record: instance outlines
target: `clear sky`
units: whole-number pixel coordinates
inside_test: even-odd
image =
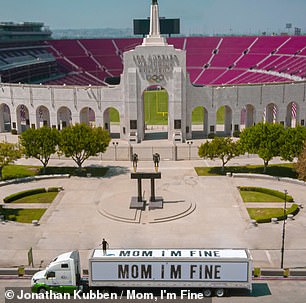
[[[277,32],[284,31],[286,23],[292,23],[294,27],[302,27],[302,32],[306,33],[306,0],[159,0],[160,10],[160,15],[169,18],[181,17],[181,29],[183,34],[200,33],[206,34],[225,33],[244,33]],[[0,0],[0,21],[11,21],[15,22],[30,21],[40,21],[54,29],[104,28],[132,28],[132,18],[146,18],[149,14],[151,0]]]

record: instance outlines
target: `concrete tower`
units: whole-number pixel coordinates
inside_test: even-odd
[[[168,121],[167,132],[169,141],[184,141],[186,137],[186,91],[187,87],[186,54],[185,50],[175,49],[173,45],[169,45],[166,40],[160,33],[159,8],[157,0],[152,0],[151,4],[150,25],[150,32],[144,39],[142,45],[137,46],[134,50],[124,52],[123,57],[124,69],[122,77],[123,97],[125,101],[125,117],[123,137],[132,142],[140,142],[145,139],[146,130],[144,92],[151,87],[159,86],[167,92],[168,99],[167,105]]]
[[[161,38],[160,31],[159,8],[157,0],[152,0],[150,18],[150,30],[149,34],[143,41],[143,46],[163,46],[167,45],[166,39],[162,37]]]

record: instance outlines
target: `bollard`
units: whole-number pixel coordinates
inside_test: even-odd
[[[18,267],[18,277],[23,277],[25,274],[25,268],[22,264],[22,266]]]
[[[294,220],[294,218],[293,214],[288,214],[287,217],[289,220]]]
[[[285,268],[283,273],[283,277],[285,278],[288,278],[289,276],[289,268]]]
[[[252,219],[251,222],[252,225],[254,226],[258,226],[257,221]]]
[[[256,278],[261,276],[261,269],[259,267],[255,267],[254,270],[254,277],[256,277]]]

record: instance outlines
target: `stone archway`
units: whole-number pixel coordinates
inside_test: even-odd
[[[160,86],[149,86],[143,93],[143,120],[144,138],[142,138],[146,140],[163,139],[169,139],[169,114],[168,116],[169,108],[169,98],[167,90]],[[178,125],[177,128],[181,128]]]
[[[286,118],[285,126],[288,127],[293,127],[293,128],[297,126],[299,119],[299,108],[298,104],[294,102],[290,102],[287,107]]]
[[[17,118],[17,132],[20,133],[24,132],[26,130],[31,127],[30,126],[29,111],[26,105],[22,104],[18,106],[16,110]]]
[[[254,106],[250,104],[247,104],[242,108],[241,113],[240,128],[242,129],[247,128],[253,126],[256,122],[255,123],[256,115],[256,111]]]
[[[72,114],[71,110],[67,107],[62,107],[58,109],[57,114],[57,121],[58,129],[60,130],[70,125],[71,125],[72,121]]]
[[[277,104],[271,103],[267,105],[264,111],[263,120],[264,122],[269,123],[277,123],[278,119],[278,109],[276,105]]]
[[[51,127],[50,126],[50,113],[48,108],[44,106],[39,106],[36,111],[36,127],[39,128],[45,126]]]
[[[90,107],[84,107],[80,112],[80,123],[84,123],[91,126],[95,126],[96,122],[96,118],[95,111]]]
[[[110,107],[106,109],[103,114],[103,126],[105,130],[109,131],[110,134],[112,138],[120,138],[120,114],[118,110],[112,107]]]
[[[195,139],[199,139],[204,138],[207,136],[208,132],[208,112],[206,108],[202,106],[198,106],[193,109],[191,116],[192,138]]]
[[[230,107],[227,105],[219,107],[219,108],[216,113],[216,119],[217,129],[216,133],[219,135],[224,136],[231,136],[232,132],[232,124],[233,116],[231,107]]]
[[[6,104],[1,104],[0,107],[0,132],[10,132],[11,130],[11,114],[9,106]]]

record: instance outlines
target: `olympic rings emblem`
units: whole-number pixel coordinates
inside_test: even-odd
[[[158,83],[163,81],[164,79],[164,75],[160,74],[162,75],[158,75],[154,74],[156,75],[147,75],[147,77],[146,77],[149,82],[154,82]]]

